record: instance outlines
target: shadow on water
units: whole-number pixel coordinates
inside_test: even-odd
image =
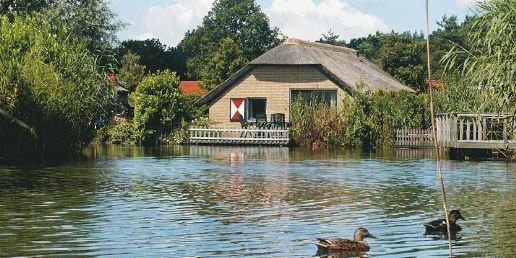
[[[24,167],[0,167],[0,256],[62,255],[169,256],[210,256],[227,257],[256,256],[279,257],[306,257],[315,255],[315,237],[336,237],[351,238],[356,227],[365,226],[382,239],[370,241],[371,250],[365,257],[415,257],[442,256],[447,254],[447,240],[432,236],[424,236],[423,222],[442,217],[439,191],[431,152],[414,153],[410,151],[400,152],[364,153],[349,151],[312,152],[301,149],[253,147],[177,146],[151,149],[113,146],[93,146],[84,152],[86,159],[53,167],[30,168]],[[453,243],[458,257],[505,256],[515,253],[516,211],[516,173],[514,164],[495,162],[464,162],[446,160],[444,164],[447,186],[450,206],[461,210],[468,220],[460,224],[465,228]],[[351,257],[346,254],[321,254],[320,257]]]
[[[333,251],[323,250],[319,249],[314,256],[316,257],[327,258],[362,258],[368,257],[370,256],[366,253],[362,252],[355,252],[339,251],[331,250]]]

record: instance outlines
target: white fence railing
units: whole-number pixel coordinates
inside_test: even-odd
[[[432,133],[430,129],[422,130],[424,129],[398,129],[396,132],[396,140],[395,147],[406,148],[432,148]]]
[[[247,145],[245,144],[254,145],[288,145],[290,141],[289,131],[282,129],[251,129],[229,128],[189,128],[189,142],[196,144],[238,144]]]

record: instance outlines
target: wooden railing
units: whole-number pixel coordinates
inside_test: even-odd
[[[228,144],[251,145],[288,145],[290,141],[289,131],[284,129],[251,129],[229,128],[189,128],[189,142],[196,144]]]
[[[396,140],[395,147],[400,148],[432,148],[432,137],[430,129],[422,130],[424,129],[400,129],[396,131]]]
[[[507,148],[514,149],[516,145],[516,116],[510,115],[478,114],[441,114],[436,118],[437,128],[437,137],[439,144],[445,147],[462,148],[492,149],[495,148]]]

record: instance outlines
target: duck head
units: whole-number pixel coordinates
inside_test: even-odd
[[[365,228],[360,227],[355,230],[354,236],[354,240],[357,241],[363,241],[365,237],[366,238],[369,237],[374,239],[378,239],[377,237],[372,234]]]
[[[451,210],[449,213],[449,217],[450,221],[455,222],[455,221],[460,219],[462,220],[466,220],[461,214],[459,210]]]

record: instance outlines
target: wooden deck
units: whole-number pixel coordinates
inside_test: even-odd
[[[437,132],[437,139],[440,145],[446,148],[467,149],[489,149],[493,150],[498,149],[516,150],[516,116],[512,115],[475,114],[441,114],[436,118]]]
[[[441,114],[436,117],[437,137],[439,145],[444,148],[462,150],[516,150],[516,116],[512,115],[476,114]],[[418,129],[401,129],[396,131],[396,139],[395,148],[412,148],[421,149],[433,147],[433,139],[430,128],[426,130]]]
[[[189,128],[189,142],[193,144],[205,144],[228,145],[267,145],[284,146],[290,144],[290,139],[289,130],[283,129],[252,129],[230,128]]]

